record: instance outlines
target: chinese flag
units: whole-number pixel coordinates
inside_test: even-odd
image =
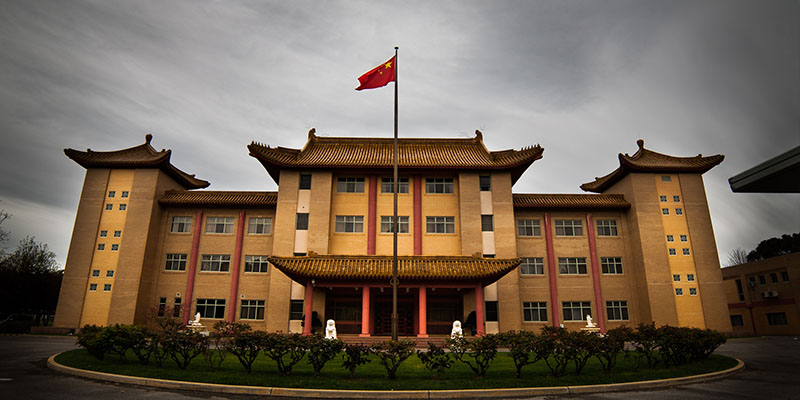
[[[395,81],[395,59],[393,56],[391,59],[384,63],[367,72],[358,78],[360,85],[356,90],[360,90],[377,88],[385,86],[390,82]]]

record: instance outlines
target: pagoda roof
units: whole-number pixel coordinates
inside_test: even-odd
[[[271,147],[253,141],[248,147],[251,156],[259,160],[274,180],[278,182],[280,168],[300,168],[391,169],[393,165],[393,138],[322,137],[316,136],[315,129],[310,129],[308,137],[308,141],[302,149],[295,149],[280,147]],[[483,143],[481,131],[476,131],[476,136],[472,138],[398,138],[399,167],[405,169],[502,170],[510,170],[513,184],[532,163],[542,157],[543,149],[538,145],[527,147],[517,150],[489,151]]]
[[[268,261],[294,281],[304,284],[310,279],[322,281],[388,281],[392,276],[392,256],[358,256],[336,255],[313,255],[298,257],[284,257],[270,256]],[[418,282],[437,280],[449,281],[493,283],[521,264],[520,258],[506,259],[495,259],[465,256],[398,256],[398,280]]]
[[[630,173],[642,172],[647,173],[704,173],[723,161],[724,156],[719,154],[705,157],[700,154],[693,157],[676,157],[660,153],[644,148],[644,141],[640,139],[636,142],[639,147],[638,151],[632,156],[620,153],[618,156],[620,165],[617,169],[602,177],[596,177],[594,181],[582,184],[581,190],[600,193],[608,188]]]
[[[164,150],[158,151],[150,145],[152,134],[146,134],[144,144],[116,151],[94,151],[90,149],[82,151],[69,148],[64,150],[65,155],[85,168],[118,168],[122,169],[157,168],[161,170],[187,189],[196,189],[208,187],[210,183],[180,170],[170,163],[171,150]]]
[[[237,191],[186,191],[174,190],[172,191],[167,191],[159,201],[162,206],[185,207],[234,207],[257,208],[270,208],[275,207],[277,200],[277,192]]]
[[[546,209],[627,209],[631,206],[621,194],[513,194],[513,203],[515,208]]]

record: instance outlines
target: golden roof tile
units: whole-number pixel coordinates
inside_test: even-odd
[[[625,200],[623,195],[619,194],[517,194],[513,194],[513,203],[515,208],[554,209],[563,209],[567,208],[586,209],[625,209],[630,208],[630,204]]]
[[[723,161],[724,155],[703,156],[700,154],[694,157],[675,157],[652,151],[644,148],[644,141],[640,139],[636,142],[639,147],[638,151],[632,156],[620,153],[618,156],[620,165],[616,170],[602,177],[598,177],[592,182],[585,183],[580,186],[582,190],[599,193],[604,191],[629,173],[641,172],[652,173],[704,173]]]
[[[162,206],[185,207],[233,207],[256,208],[271,208],[275,206],[277,202],[277,192],[234,191],[177,191],[167,191],[159,201]]]
[[[134,147],[115,151],[100,152],[89,149],[82,151],[67,148],[63,151],[69,158],[85,168],[159,168],[187,189],[196,189],[208,187],[210,183],[182,171],[170,163],[171,150],[156,151],[150,144],[152,138],[152,134],[147,134],[145,143]]]

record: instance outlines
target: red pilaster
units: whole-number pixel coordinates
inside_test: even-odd
[[[197,260],[198,255],[200,238],[202,230],[203,220],[203,211],[199,210],[195,216],[192,246],[189,262],[189,268],[187,272],[187,285],[183,304],[181,305],[184,309],[182,310],[183,322],[184,326],[188,324],[190,319],[192,302]]]
[[[367,255],[375,255],[376,251],[376,227],[377,223],[376,219],[377,201],[377,176],[369,176],[368,213],[368,222]]]
[[[245,211],[243,209],[239,214],[239,219],[237,227],[235,253],[234,251],[233,263],[231,267],[232,275],[232,279],[229,304],[230,304],[229,312],[227,316],[227,322],[233,322],[235,318],[237,301],[238,289],[240,276],[241,256],[242,252],[243,238],[246,215]]]
[[[362,286],[362,328],[361,332],[360,337],[369,337],[370,335],[369,329],[370,325],[370,286]]]
[[[417,337],[422,338],[428,338],[427,329],[427,304],[426,287],[422,285],[419,289],[419,301],[418,299],[419,309],[418,313],[419,317],[419,321],[418,326],[419,332]]]
[[[312,327],[313,299],[313,286],[310,281],[306,283],[306,288],[304,302],[304,324],[303,335],[307,336],[311,334]]]
[[[595,236],[592,214],[587,212],[586,216],[587,226],[587,233],[589,244],[590,254],[590,258],[592,273],[596,315],[595,316],[600,332],[605,332],[605,318],[603,310],[602,296],[600,284],[600,275]]]
[[[550,292],[550,299],[552,314],[553,326],[559,326],[560,323],[557,290],[557,282],[553,241],[553,234],[552,225],[549,213],[545,213],[545,230],[546,248],[548,269]]]
[[[423,224],[422,217],[422,201],[421,197],[422,193],[422,176],[414,176],[413,199],[413,211],[414,229],[413,233],[414,239],[414,255],[422,255],[422,228]]]
[[[485,320],[484,313],[484,307],[483,284],[477,284],[475,289],[476,309],[477,336],[485,336],[485,329],[484,324]]]

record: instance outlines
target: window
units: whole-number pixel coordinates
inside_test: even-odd
[[[788,272],[786,271],[781,271],[781,278],[783,282],[788,282],[789,280]]]
[[[668,235],[666,236],[667,242],[674,242],[674,236],[672,235]]]
[[[181,313],[181,306],[182,300],[180,297],[176,297],[175,299],[174,297],[173,317],[176,318],[180,317]]]
[[[496,256],[496,254],[482,254],[482,257],[485,258],[495,258]]]
[[[662,215],[669,215],[669,209],[667,208],[662,208]]]
[[[582,236],[582,220],[555,220],[555,228],[556,236]]]
[[[694,280],[695,282],[695,275],[693,274],[687,274],[687,281],[693,282]]]
[[[111,290],[112,285],[110,284],[104,284],[104,286],[103,291],[106,292],[110,292]]]
[[[308,230],[309,213],[297,213],[296,222],[296,230]]]
[[[601,257],[601,266],[603,274],[623,274],[623,269],[622,262],[620,257]]]
[[[166,254],[165,269],[167,271],[184,271],[186,268],[187,258],[187,254],[168,253]]]
[[[127,191],[122,191],[121,196],[123,198],[128,198],[129,196],[129,192]]]
[[[234,217],[207,217],[206,222],[206,226],[205,233],[223,234],[232,233],[233,229]]]
[[[673,256],[677,254],[675,248],[670,248],[668,249],[669,255]]]
[[[455,222],[454,217],[437,216],[439,217],[426,217],[426,229],[427,233],[455,233]]]
[[[627,301],[606,301],[607,315],[607,320],[629,320],[629,315],[628,310]]]
[[[547,311],[546,302],[523,302],[523,318],[524,322],[547,322]]]
[[[106,277],[113,277],[114,275],[114,270],[107,270],[106,275]]]
[[[587,315],[591,315],[591,309],[590,302],[562,302],[563,320],[566,321],[581,321],[585,320]]]
[[[226,272],[229,270],[230,262],[230,255],[226,254],[203,254],[201,261],[201,271],[220,272]]]
[[[393,178],[382,178],[381,183],[381,193],[393,193],[394,188]],[[409,178],[398,178],[398,193],[409,193]]]
[[[116,194],[116,192],[114,191],[109,191],[108,193],[108,197],[110,198],[114,198]]]
[[[667,202],[667,196],[659,196],[660,203],[661,202]]]
[[[562,274],[586,274],[587,272],[586,258],[582,257],[558,257],[559,273]]]
[[[764,275],[759,275],[758,277],[760,285],[766,285],[766,280]]]
[[[680,275],[678,274],[674,274],[672,275],[673,277],[673,281],[676,282],[680,282],[681,280]]]
[[[680,235],[680,241],[683,242],[687,242],[688,240],[688,239],[687,235]]]
[[[426,178],[426,193],[433,194],[449,194],[453,193],[454,187],[452,178]]]
[[[680,202],[680,196],[673,196],[673,202]]]
[[[540,221],[537,219],[530,220],[528,219],[518,219],[518,236],[541,236],[541,232]]]
[[[730,321],[732,326],[743,326],[744,324],[742,315],[730,315]]]
[[[167,300],[166,297],[161,297],[159,298],[158,309],[158,316],[160,317],[164,316],[166,308],[166,304]]]
[[[618,233],[616,220],[597,220],[597,232],[598,236],[618,236]]]
[[[112,244],[111,246],[111,250],[114,251],[118,251],[119,249],[119,244]]]
[[[393,233],[393,226],[392,222],[393,216],[381,216],[380,224],[380,233]],[[398,216],[398,226],[399,228],[398,233],[409,233],[410,225],[408,216]]]
[[[248,224],[248,234],[271,234],[272,218],[268,217],[250,217]]]
[[[264,273],[268,272],[269,264],[267,260],[268,256],[264,255],[245,255],[245,272],[251,272]]]
[[[493,231],[493,215],[481,215],[481,230],[484,232],[489,232]]]
[[[200,314],[201,318],[207,318],[220,319],[224,318],[225,310],[225,299],[204,299],[198,298],[197,301],[196,312]]]
[[[113,210],[113,204],[106,204],[105,209],[108,210]]]
[[[743,288],[742,282],[740,279],[736,279],[735,282],[736,284],[739,301],[745,301],[744,293]]]
[[[770,273],[770,278],[772,283],[778,283],[778,278],[777,273]]]
[[[682,248],[682,254],[685,255],[690,255],[690,252],[689,248]]]
[[[682,296],[683,294],[683,289],[681,288],[675,288],[675,294],[678,296]]]
[[[100,275],[100,270],[92,270],[92,272],[91,276],[95,277],[99,277]]]
[[[544,275],[544,263],[542,257],[528,257],[522,258],[522,262],[520,265],[520,270],[522,275]]]
[[[363,193],[365,184],[365,178],[361,177],[338,177],[337,180],[337,192],[342,193]]]
[[[119,205],[119,210],[122,211],[126,210],[127,206],[127,204],[123,204],[125,203]]]
[[[98,244],[97,250],[100,251],[106,250],[105,249],[105,244]]]
[[[121,237],[121,231],[119,230],[115,230],[113,235],[116,239],[117,238]]]
[[[335,232],[340,233],[359,233],[363,232],[364,216],[341,216],[337,215],[335,218]]]
[[[692,296],[696,296],[697,294],[697,289],[695,288],[689,288],[689,294]]]
[[[303,252],[295,252],[294,251],[293,256],[298,257],[302,257],[307,256],[307,253]]]
[[[106,230],[101,230],[99,236],[102,237],[107,237],[108,233],[108,231]]]
[[[480,176],[479,179],[479,183],[480,191],[491,191],[491,176]]]
[[[785,312],[781,312],[777,313],[766,313],[767,318],[768,322],[768,325],[774,326],[775,325],[786,325],[788,324]]]
[[[300,174],[299,179],[299,189],[302,190],[307,190],[311,189],[311,180],[312,176],[309,174]]]
[[[240,319],[247,320],[264,320],[265,300],[241,300]]]
[[[97,289],[97,284],[95,283],[93,283],[89,285],[89,290],[92,291],[96,291]]]
[[[675,210],[675,214],[678,215],[682,215],[683,213],[682,208],[676,208]]]
[[[498,322],[498,301],[485,301],[485,321],[490,322]]]
[[[289,319],[292,320],[302,320],[304,311],[304,300],[290,300],[290,304]]]
[[[170,230],[171,233],[187,233],[191,231],[192,217],[186,216],[173,216],[171,221]]]
[[[671,176],[661,176],[662,183],[663,182],[671,182]]]

